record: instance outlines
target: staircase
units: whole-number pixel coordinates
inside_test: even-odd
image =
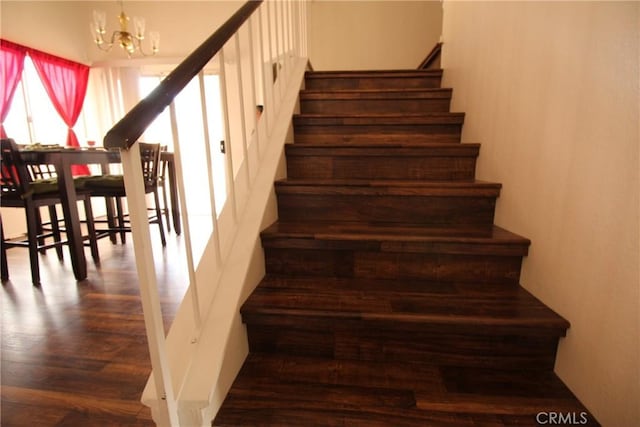
[[[449,112],[451,89],[440,88],[442,70],[417,71],[311,72],[306,74],[305,89],[300,94],[301,114],[294,117],[295,144],[286,145],[288,178],[275,183],[280,220],[262,232],[267,275],[240,310],[248,331],[250,353],[213,424],[217,426],[530,426],[573,422],[597,426],[597,422],[553,373],[557,344],[570,324],[518,285],[522,258],[528,253],[529,240],[493,225],[494,211],[501,184],[474,180],[479,144],[460,144],[464,114]]]

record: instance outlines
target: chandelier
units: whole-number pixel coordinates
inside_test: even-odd
[[[124,11],[123,5],[123,1],[121,0],[120,5],[121,11],[118,17],[120,25],[120,30],[116,30],[111,34],[110,38],[105,39],[106,29],[106,12],[93,10],[93,22],[90,23],[90,27],[93,38],[98,48],[104,51],[110,51],[112,47],[116,44],[125,50],[129,59],[137,51],[143,56],[148,56],[155,55],[159,50],[159,33],[154,31],[149,31],[149,37],[151,44],[151,53],[144,52],[142,41],[145,39],[145,18],[133,17],[134,33],[128,32],[128,26],[130,19]]]

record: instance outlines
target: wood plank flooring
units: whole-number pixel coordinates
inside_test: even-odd
[[[38,289],[31,285],[28,252],[19,248],[9,249],[8,254],[10,281],[2,285],[1,404],[1,425],[5,427],[92,426],[154,426],[150,412],[139,400],[150,371],[150,365],[132,243],[130,236],[126,245],[112,245],[106,238],[99,242],[101,261],[99,267],[89,260],[89,278],[77,283],[73,276],[68,253],[65,249],[65,261],[61,264],[53,251],[41,257],[42,286]],[[154,242],[160,294],[166,330],[169,326],[185,291],[186,268],[179,253],[181,238],[169,233],[167,247],[163,252],[159,242]]]
[[[226,400],[223,417],[219,417],[214,426],[343,426],[382,427],[395,426],[463,427],[467,426],[502,427],[543,425],[536,422],[536,414],[541,412],[540,421],[547,422],[546,413],[553,412],[575,415],[575,420],[586,420],[581,424],[598,425],[560,380],[550,370],[514,371],[494,369],[452,368],[422,363],[396,363],[297,356],[286,356],[255,352],[250,354]]]

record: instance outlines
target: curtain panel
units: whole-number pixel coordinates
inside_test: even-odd
[[[56,110],[68,127],[67,146],[74,147],[79,147],[79,143],[73,127],[76,123],[82,108],[86,94],[89,72],[88,66],[57,57],[40,51],[30,51],[29,54],[48,94]],[[87,165],[73,165],[73,175],[91,175]]]
[[[9,111],[12,100],[23,70],[24,64],[24,58],[28,48],[4,40],[0,40],[0,97],[1,101],[0,108],[0,133],[2,138],[8,138],[4,128],[4,122]]]

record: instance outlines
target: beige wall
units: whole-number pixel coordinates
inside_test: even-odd
[[[442,24],[442,5],[440,1],[345,1],[315,0],[310,3],[309,40],[309,57],[315,70],[375,69],[416,68],[440,39]]]
[[[556,366],[557,373],[606,427],[634,427],[640,425],[639,208],[639,33],[640,3],[595,2],[454,2],[445,2],[443,27],[444,43],[443,51],[444,85],[454,87],[453,110],[467,112],[462,141],[483,143],[478,166],[478,178],[502,182],[504,187],[497,209],[496,223],[531,238],[533,243],[522,270],[522,284],[572,323],[567,337],[561,341]]]

